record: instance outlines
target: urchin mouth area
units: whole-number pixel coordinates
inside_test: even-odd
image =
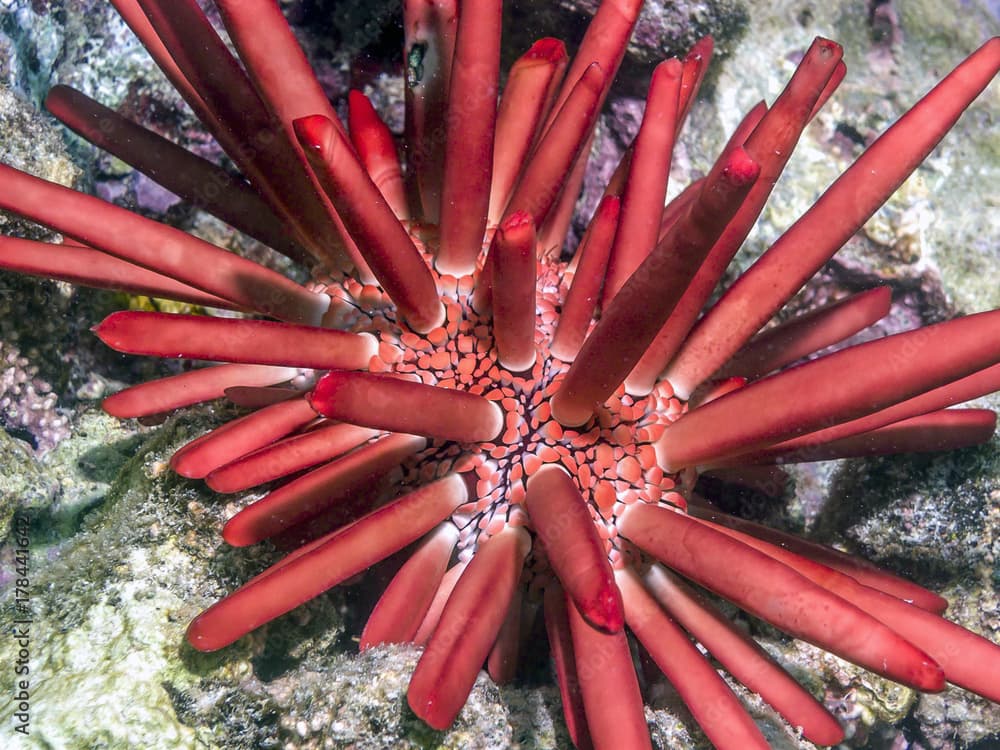
[[[666,425],[684,414],[684,406],[663,383],[644,397],[632,397],[620,390],[578,428],[566,428],[552,417],[551,400],[570,365],[551,354],[550,347],[571,275],[563,263],[539,264],[533,303],[532,365],[521,370],[505,366],[499,353],[492,315],[477,312],[472,302],[475,276],[454,277],[433,271],[447,313],[445,325],[420,335],[395,319],[392,306],[384,305],[368,290],[351,301],[357,324],[380,332],[379,355],[368,368],[386,378],[398,379],[408,384],[397,393],[353,394],[343,388],[346,380],[373,380],[373,376],[332,373],[323,377],[308,400],[324,416],[364,422],[366,427],[391,428],[372,414],[387,409],[419,415],[419,433],[432,441],[404,464],[401,483],[404,488],[451,469],[465,475],[471,496],[451,517],[459,532],[457,559],[469,561],[479,545],[509,525],[531,525],[522,508],[529,479],[545,467],[560,467],[571,478],[585,503],[611,564],[622,564],[614,520],[630,502],[654,502],[686,507],[686,489],[656,465],[655,443]],[[467,434],[446,435],[429,427],[429,413],[439,409],[449,428],[471,416],[456,397],[434,402],[433,396],[457,396],[456,392],[481,397],[474,405],[490,404],[477,418],[486,437]],[[365,413],[338,412],[335,403],[361,403]]]

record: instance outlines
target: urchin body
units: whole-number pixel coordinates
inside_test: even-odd
[[[522,599],[540,602],[572,740],[579,746],[646,748],[650,742],[625,627],[675,685],[712,742],[721,747],[765,747],[764,738],[689,635],[815,743],[835,744],[844,733],[824,709],[685,581],[692,581],[789,633],[908,686],[937,692],[947,680],[998,701],[1000,648],[940,617],[946,603],[932,593],[853,558],[719,513],[694,491],[700,472],[754,481],[780,478],[779,462],[975,444],[992,436],[996,416],[986,410],[945,408],[1000,386],[999,311],[982,313],[793,364],[881,319],[891,303],[887,288],[856,294],[756,337],[756,333],[914,170],[1000,68],[1000,39],[986,43],[879,139],[713,306],[705,303],[752,227],[798,136],[845,75],[839,45],[817,38],[778,101],[749,110],[712,169],[664,207],[670,153],[711,55],[711,39],[653,72],[644,120],[571,262],[559,258],[593,129],[642,3],[627,0],[603,2],[572,63],[557,40],[540,40],[514,65],[498,109],[500,3],[405,3],[408,110],[404,171],[392,136],[361,93],[352,93],[349,132],[331,109],[275,3],[219,0],[220,12],[243,65],[234,58],[194,1],[116,0],[115,5],[247,178],[239,181],[62,86],[51,93],[47,106],[75,129],[140,168],[157,168],[167,185],[317,271],[308,287],[174,230],[3,166],[2,205],[68,235],[62,246],[5,239],[5,267],[256,314],[258,318],[116,313],[94,330],[121,352],[224,362],[114,394],[104,408],[120,417],[153,416],[224,395],[249,413],[180,449],[173,469],[226,494],[282,480],[227,522],[222,537],[237,546],[273,539],[295,550],[195,619],[187,638],[196,649],[217,650],[404,548],[411,550],[360,636],[362,646],[407,641],[425,646],[407,695],[413,711],[436,729],[451,726],[483,664],[498,682],[512,677],[524,636]]]

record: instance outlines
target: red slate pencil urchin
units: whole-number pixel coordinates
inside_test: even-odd
[[[889,310],[888,289],[866,291],[754,336],[921,162],[1000,69],[1000,38],[985,43],[882,135],[754,265],[701,314],[723,271],[748,234],[802,130],[846,73],[838,44],[817,38],[777,101],[751,109],[710,171],[663,208],[671,150],[711,56],[711,39],[655,68],[641,127],[572,261],[559,256],[593,130],[638,14],[641,0],[604,0],[571,61],[559,40],[541,39],[512,66],[499,107],[500,2],[407,0],[404,5],[408,89],[403,168],[391,134],[359,91],[350,96],[349,131],[331,109],[274,0],[216,0],[239,60],[231,55],[194,0],[113,0],[115,6],[246,178],[243,182],[66,87],[53,88],[46,106],[71,128],[252,236],[311,266],[314,279],[307,287],[162,224],[0,165],[0,206],[66,235],[62,246],[3,238],[0,265],[9,269],[257,314],[259,319],[134,312],[114,313],[94,329],[106,344],[127,353],[223,362],[127,389],[105,400],[106,411],[123,418],[156,415],[225,396],[250,412],[181,448],[172,468],[225,494],[288,479],[229,519],[222,536],[238,547],[273,538],[298,548],[195,619],[187,637],[198,650],[219,649],[411,544],[411,554],[382,595],[361,637],[361,646],[410,641],[424,646],[407,694],[412,711],[439,730],[455,721],[483,664],[497,681],[512,678],[521,642],[522,608],[541,602],[570,734],[578,747],[650,748],[628,631],[669,678],[710,740],[719,748],[767,747],[760,731],[692,639],[818,745],[839,743],[844,731],[822,706],[691,587],[692,581],[784,631],[889,678],[922,691],[940,691],[949,682],[1000,702],[1000,647],[940,617],[947,603],[937,595],[852,557],[721,513],[692,491],[699,473],[737,468],[754,477],[782,462],[976,444],[992,436],[996,415],[986,410],[945,408],[1000,388],[1000,311],[976,314],[789,365],[872,324]]]

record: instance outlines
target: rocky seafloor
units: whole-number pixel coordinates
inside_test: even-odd
[[[543,662],[528,679],[500,689],[482,676],[453,730],[441,733],[426,728],[405,706],[406,681],[418,654],[405,646],[356,654],[355,640],[379,579],[377,573],[328,594],[218,654],[200,655],[182,641],[189,619],[275,559],[270,549],[228,549],[218,533],[234,506],[166,469],[170,452],[221,419],[227,408],[207,405],[150,428],[109,418],[98,408],[102,395],[167,370],[163,362],[127,359],[105,349],[87,329],[115,308],[153,303],[0,274],[0,532],[0,602],[5,623],[0,653],[0,746],[20,748],[568,748],[558,696]],[[704,32],[715,34],[720,53],[676,152],[673,189],[703,171],[742,111],[762,97],[773,100],[813,35],[826,35],[844,44],[849,77],[808,131],[739,263],[744,268],[872,138],[984,38],[1000,32],[996,8],[985,2],[649,2],[601,125],[586,203],[638,126],[651,61],[682,50]],[[947,454],[839,462],[796,469],[793,488],[780,503],[754,497],[729,499],[757,518],[851,550],[936,589],[950,600],[951,619],[1000,642],[1000,438],[985,446]],[[68,136],[39,106],[50,84],[71,84],[209,156],[217,153],[104,1],[0,0],[0,139],[3,161],[175,223],[220,244],[263,259],[267,253],[214,220],[188,209],[147,179]],[[893,286],[895,304],[879,333],[1000,306],[1000,223],[995,186],[1000,183],[1000,88],[994,83],[910,181],[794,302],[797,310],[880,282]],[[956,689],[920,697],[746,618],[735,615],[847,724],[852,748],[1000,748],[1000,708]],[[285,2],[332,97],[343,98],[350,80],[363,85],[398,131],[401,120],[396,3],[304,2]],[[507,48],[518,51],[545,34],[580,33],[589,0],[562,0],[557,3],[511,3],[506,31]],[[30,735],[16,734],[18,651],[16,553],[22,532],[30,537]],[[667,684],[648,686],[647,716],[657,748],[700,748],[706,743]],[[744,696],[775,748],[807,746],[767,708]],[[4,233],[39,237],[44,231],[1,216]],[[979,404],[1000,408],[997,396]]]

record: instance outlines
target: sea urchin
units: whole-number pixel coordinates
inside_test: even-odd
[[[271,539],[296,550],[193,620],[187,638],[196,649],[217,650],[406,547],[412,550],[369,618],[360,646],[409,641],[424,646],[407,694],[412,710],[434,728],[452,724],[484,663],[498,682],[512,677],[523,635],[522,612],[542,609],[570,733],[577,747],[638,748],[651,746],[626,628],[672,682],[711,741],[719,748],[767,747],[764,737],[692,639],[814,742],[835,745],[844,733],[832,716],[690,584],[698,584],[786,632],[920,691],[940,691],[947,681],[1000,702],[1000,647],[940,617],[946,603],[939,596],[852,557],[721,513],[693,491],[700,473],[775,477],[775,463],[975,444],[992,436],[996,416],[987,410],[945,408],[1000,388],[1000,311],[977,314],[796,362],[874,323],[889,311],[889,289],[874,288],[756,334],[914,170],[1000,69],[1000,38],[984,44],[884,133],[719,300],[704,310],[724,270],[749,233],[802,130],[846,73],[838,44],[817,38],[778,100],[749,111],[711,170],[664,207],[673,144],[711,57],[711,39],[654,70],[642,123],[571,261],[560,256],[594,127],[641,7],[640,0],[604,0],[571,62],[559,40],[541,39],[513,65],[498,108],[501,3],[497,0],[406,0],[407,117],[402,167],[391,134],[360,91],[350,95],[349,130],[331,109],[274,0],[216,0],[237,60],[193,0],[113,0],[115,6],[244,176],[236,178],[66,87],[52,89],[46,106],[70,127],[194,203],[313,269],[309,287],[168,227],[2,165],[0,206],[64,234],[62,245],[3,238],[0,267],[255,314],[261,318],[117,312],[94,328],[105,344],[126,353],[224,362],[127,389],[105,400],[105,410],[120,417],[149,417],[224,396],[250,412],[181,448],[172,468],[225,494],[284,480],[226,522],[223,537],[237,547]]]

